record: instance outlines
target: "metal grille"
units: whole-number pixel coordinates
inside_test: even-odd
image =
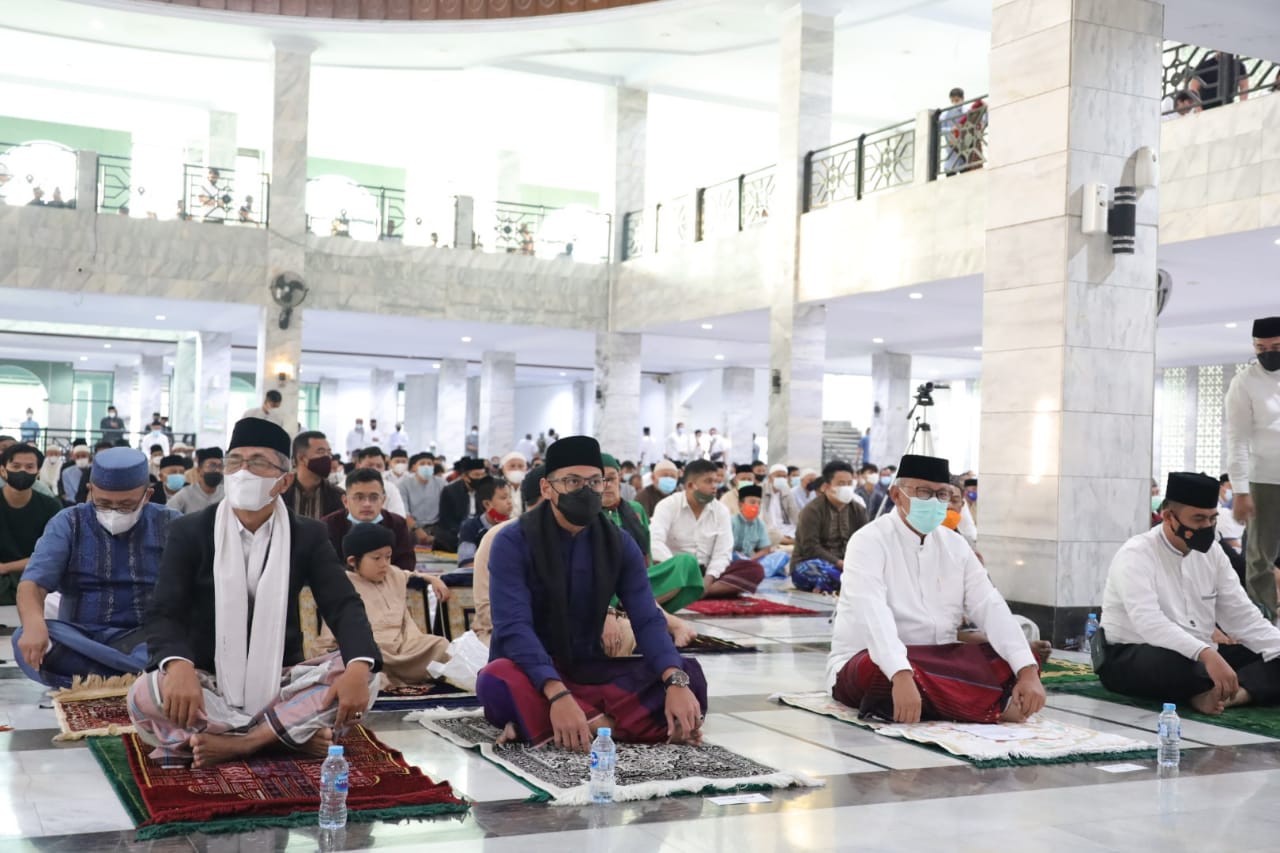
[[[1185,462],[1186,391],[1187,369],[1182,367],[1164,369],[1161,396],[1162,424],[1159,483],[1166,483],[1169,472],[1183,469]]]
[[[1195,470],[1217,477],[1221,463],[1224,415],[1224,370],[1222,364],[1199,367],[1196,423]]]
[[[862,193],[866,194],[911,183],[914,176],[915,136],[914,121],[905,123],[870,135],[865,140]]]

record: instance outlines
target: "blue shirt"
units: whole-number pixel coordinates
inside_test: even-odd
[[[33,582],[46,591],[63,593],[58,618],[91,631],[107,628],[135,628],[142,624],[144,612],[156,580],[170,522],[182,515],[161,505],[146,503],[134,528],[113,538],[98,522],[91,502],[62,510],[49,521],[22,575],[22,580]]]
[[[759,516],[753,521],[749,521],[739,512],[734,515],[731,521],[734,541],[734,550],[751,558],[760,549],[772,546],[772,541],[764,522]]]
[[[29,418],[20,424],[20,437],[23,442],[29,442],[36,441],[38,437],[40,428],[38,422]]]
[[[536,573],[531,549],[519,522],[498,532],[492,544],[489,559],[491,612],[493,625],[490,660],[511,659],[540,691],[547,680],[561,679],[534,626],[531,588]],[[649,581],[645,559],[632,537],[620,536],[621,562],[616,594],[630,618],[638,649],[657,676],[672,667],[683,670],[683,662],[668,632],[666,620],[656,603]],[[573,535],[558,527],[562,558],[568,574],[571,645],[577,660],[603,659],[599,635],[592,635],[594,620],[587,618],[595,606],[590,530]]]

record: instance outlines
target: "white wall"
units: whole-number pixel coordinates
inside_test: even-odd
[[[847,422],[861,430],[866,428],[871,422],[873,406],[872,382],[870,376],[847,374],[825,374],[823,384],[823,420]]]
[[[648,426],[653,436],[661,442],[673,425],[669,421],[666,406],[666,384],[667,378],[660,380],[658,376],[650,374],[641,374],[640,428]]]
[[[319,418],[320,430],[326,434],[333,451],[339,453],[347,460],[346,436],[354,426],[355,418],[359,417],[364,420],[368,432],[369,411],[372,403],[371,391],[367,381],[352,379],[338,380],[336,399],[328,399],[322,391],[319,406]]]
[[[560,385],[536,386],[529,387],[517,386],[515,393],[515,433],[518,440],[531,433],[536,440],[539,433],[545,433],[547,429],[553,428],[561,435],[571,434],[574,417],[574,403],[572,382]]]

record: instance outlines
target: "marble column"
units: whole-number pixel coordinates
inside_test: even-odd
[[[387,447],[386,439],[394,430],[398,407],[398,384],[395,372],[391,370],[373,368],[370,375],[370,402],[369,417],[377,420],[379,429],[384,439],[383,448]]]
[[[638,458],[640,433],[641,361],[642,338],[640,334],[612,332],[598,332],[596,336],[595,367],[594,375],[597,392],[595,403],[595,434],[604,450],[621,460]]]
[[[455,249],[473,249],[476,238],[475,203],[471,196],[460,195],[455,198],[454,213],[454,235],[452,244]]]
[[[465,417],[466,427],[468,431],[472,425],[479,426],[480,422],[480,376],[469,376],[467,380],[467,391]]]
[[[593,435],[593,428],[595,404],[594,395],[594,382],[586,380],[576,380],[573,384],[573,415],[572,434],[581,435]],[[560,432],[561,437],[567,434]]]
[[[133,411],[136,416],[128,425],[130,431],[137,434],[144,434],[149,430],[150,422],[153,413],[161,410],[162,392],[167,380],[164,371],[164,357],[160,355],[142,355],[138,368],[138,392]]]
[[[1113,256],[1109,236],[1081,233],[1081,201],[1085,184],[1132,185],[1135,153],[1142,147],[1159,148],[1163,6],[1146,0],[1060,3],[1050,12],[1037,0],[997,1],[992,18],[990,143],[985,171],[988,193],[983,319],[980,525],[987,570],[1014,608],[1040,623],[1042,635],[1058,643],[1081,632],[1086,612],[1099,606],[1108,565],[1121,543],[1146,528],[1151,453],[1155,332],[1152,287],[1157,277],[1157,192],[1144,190],[1137,205],[1136,252]],[[1036,130],[998,134],[999,127]]]
[[[606,105],[606,143],[612,135],[613,151],[612,173],[601,183],[612,188],[611,198],[602,198],[602,208],[613,213],[614,259],[621,259],[626,241],[623,216],[630,211],[642,211],[645,207],[645,197],[647,158],[647,127],[648,91],[616,86],[610,93],[610,100]]]
[[[801,466],[820,467],[822,451],[822,379],[825,356],[825,308],[820,305],[800,305],[796,302],[799,280],[798,250],[803,197],[804,158],[808,151],[830,144],[834,50],[834,15],[829,3],[802,0],[783,13],[780,42],[779,141],[775,183],[766,238],[775,244],[776,254],[765,276],[770,290],[770,377],[768,443],[770,460]]]
[[[515,416],[516,354],[509,352],[487,351],[482,354],[479,409],[480,451],[482,457],[503,456],[515,448]]]
[[[306,281],[306,243],[305,198],[307,175],[307,141],[311,56],[311,44],[276,42],[271,68],[273,107],[272,117],[270,227],[266,235],[269,274],[261,291],[265,308],[260,328],[257,376],[258,398],[273,388],[282,393],[281,421],[292,435],[298,422],[298,381],[304,308],[294,308],[287,329],[279,329],[280,309],[271,301],[270,286],[284,272]],[[278,377],[285,365],[291,368],[283,381]]]
[[[751,368],[729,367],[722,370],[722,391],[721,396],[722,412],[718,426],[720,432],[729,445],[726,464],[747,464],[753,461],[752,441],[753,403],[755,384],[755,370]]]
[[[92,217],[97,216],[98,194],[98,152],[87,150],[78,150],[76,154],[77,170],[76,186],[72,189],[76,205],[75,215],[83,218],[81,222],[92,222]]]
[[[135,429],[139,418],[137,411],[138,392],[136,387],[139,381],[139,369],[137,365],[116,365],[113,370],[113,391],[111,404],[115,405],[119,417],[123,418],[129,431]]]
[[[435,439],[437,426],[437,411],[438,377],[433,374],[410,374],[405,377],[405,413],[404,428],[409,438],[409,450],[410,454],[427,449]]]
[[[897,465],[908,445],[914,426],[913,422],[906,419],[914,403],[913,390],[911,383],[911,358],[909,354],[878,352],[872,354],[872,388],[873,410],[871,424],[870,457],[869,461],[880,466]],[[860,429],[867,424],[853,424]]]
[[[197,390],[199,371],[199,334],[188,334],[179,339],[175,356],[170,391],[170,425],[176,436],[195,432],[197,427],[199,403]]]
[[[449,461],[455,461],[464,454],[466,434],[471,424],[466,421],[468,386],[466,361],[462,359],[443,359],[441,363],[437,387],[437,417],[435,435],[438,452],[445,454]]]
[[[240,414],[230,412],[230,388],[232,368],[232,337],[230,333],[201,331],[198,337],[197,404],[197,419],[195,425],[190,428],[196,432],[196,447],[225,447],[229,437],[233,418]]]
[[[684,381],[683,374],[678,373],[666,374],[664,383],[666,422],[655,427],[655,436],[661,445],[677,424],[682,422],[688,425],[691,414],[691,409],[687,404],[684,389]],[[694,427],[689,426],[690,431]]]
[[[234,169],[236,164],[236,156],[238,148],[237,137],[237,113],[218,110],[209,110],[208,141],[206,149],[206,167],[215,167],[221,169]]]
[[[319,420],[319,430],[324,433],[330,442],[333,450],[345,455],[345,440],[346,432],[352,420],[347,417],[350,413],[340,409],[340,384],[337,378],[322,377],[319,381]]]

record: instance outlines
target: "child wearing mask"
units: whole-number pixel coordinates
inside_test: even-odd
[[[507,481],[491,477],[480,481],[476,486],[476,499],[481,509],[481,513],[464,521],[459,531],[458,564],[459,569],[471,569],[481,540],[491,528],[511,518],[514,505],[511,486]]]
[[[763,488],[758,485],[740,485],[737,491],[738,510],[732,519],[735,560],[753,560],[759,562],[765,570],[765,577],[784,576],[790,557],[784,552],[776,551],[764,520],[760,517]]]

